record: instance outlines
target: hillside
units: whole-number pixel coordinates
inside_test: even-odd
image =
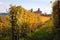
[[[17,18],[18,18],[18,24],[19,24],[19,26],[22,26],[23,25],[23,23],[27,23],[28,24],[28,26],[31,31],[31,29],[36,29],[38,25],[44,24],[47,21],[50,19],[50,17],[45,17],[45,16],[42,16],[29,11],[20,6],[16,7],[18,9],[19,13],[17,14]],[[3,26],[5,26],[5,27],[12,27],[10,26],[10,17],[9,16],[0,16],[0,19],[1,19],[0,23],[3,23]],[[2,26],[2,24],[0,26]],[[2,22],[1,22],[2,21]]]
[[[33,40],[34,38],[33,38],[33,35],[31,33],[33,33],[34,34],[34,32],[37,30],[38,31],[38,30],[40,31],[39,29],[40,27],[46,27],[48,25],[48,23],[50,23],[50,22],[48,22],[50,20],[50,17],[47,17],[47,16],[41,16],[42,15],[36,14],[34,12],[31,12],[23,8],[21,6],[16,7],[16,9],[18,9],[18,12],[16,12],[17,13],[17,16],[16,16],[18,20],[17,21],[19,21],[17,22],[18,23],[19,30],[16,29],[15,31],[17,34],[18,35],[20,36],[23,37],[22,39],[24,39],[24,37],[23,36],[27,36],[28,35],[29,37],[32,36],[33,39],[32,40]],[[3,36],[3,37],[6,37],[7,39],[11,39],[11,31],[13,31],[11,30],[12,28],[11,28],[11,19],[10,19],[10,16],[0,16],[0,36],[1,36],[0,39],[3,39],[3,38],[1,38]],[[12,10],[15,13],[16,10]],[[15,26],[13,26],[15,28]],[[34,36],[35,38],[36,36]],[[45,22],[48,22],[48,23]],[[47,24],[45,25],[45,24]],[[41,26],[41,25],[43,25]],[[17,26],[16,27],[17,28]],[[2,34],[4,34],[2,35]],[[8,37],[10,37],[8,38]],[[44,24],[44,25],[43,24]],[[42,32],[42,31],[41,31]],[[20,34],[21,34],[21,35]],[[30,35],[30,36],[29,36]],[[28,38],[28,37],[27,38]]]
[[[41,26],[44,27],[54,27],[53,22],[53,20],[51,19],[43,25]]]

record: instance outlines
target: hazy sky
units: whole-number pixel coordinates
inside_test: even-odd
[[[39,7],[40,9],[43,13],[46,12],[49,14],[51,13],[51,5],[50,1],[55,1],[53,0],[0,0],[0,12],[6,12],[6,9],[8,9],[10,5],[11,4],[18,5],[22,5],[25,9],[29,10],[29,9],[33,8],[34,11],[38,9]]]

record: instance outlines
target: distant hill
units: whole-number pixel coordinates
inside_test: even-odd
[[[9,16],[9,13],[0,13],[0,16]]]

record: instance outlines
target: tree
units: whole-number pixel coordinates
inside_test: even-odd
[[[17,6],[16,8],[18,13],[20,14],[23,13],[23,9],[25,9],[21,7],[23,6]]]
[[[53,5],[53,16],[54,26],[56,27],[57,31],[58,39],[56,40],[59,40],[60,38],[59,39],[60,35],[60,1],[58,0],[59,1],[55,1]]]
[[[28,24],[25,22],[24,22],[21,28],[21,37],[25,37],[24,38],[27,36],[28,30]]]
[[[18,23],[17,18],[17,10],[16,6],[11,6],[10,9],[10,14],[11,20],[12,32],[12,40],[19,40],[19,29],[18,25],[17,21]]]
[[[59,19],[60,21],[59,17],[60,19],[59,7],[59,2],[57,1],[55,1],[53,5],[53,15],[54,23],[55,27],[60,28],[59,26],[60,22]]]

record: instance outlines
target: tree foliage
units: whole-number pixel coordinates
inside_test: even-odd
[[[58,25],[58,2],[56,0],[53,5],[53,18],[54,26],[57,27]]]
[[[17,21],[18,23],[17,16],[17,10],[16,6],[11,6],[10,11],[11,22],[12,32],[12,40],[19,40],[19,29],[18,25]]]

